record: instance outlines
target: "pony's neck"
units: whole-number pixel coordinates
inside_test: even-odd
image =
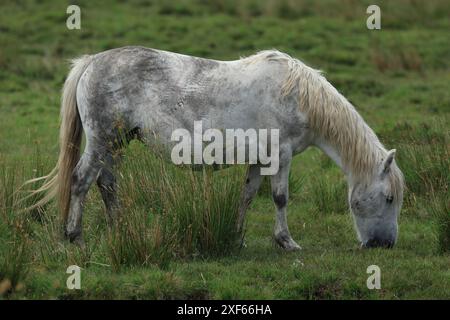
[[[342,158],[338,150],[330,143],[322,138],[318,138],[315,142],[315,145],[322,151],[331,159],[335,162],[335,163],[343,172],[348,180],[349,180],[352,175],[349,169],[343,165]],[[351,182],[350,180],[349,183]]]
[[[353,188],[354,185],[358,183],[363,182],[364,178],[355,170],[353,170],[352,166],[344,164],[343,159],[346,155],[342,155],[340,149],[336,147],[333,143],[326,140],[322,138],[317,138],[313,143],[330,158],[334,161],[336,165],[340,168],[345,175],[349,186],[349,188]],[[372,146],[375,148],[369,148],[369,150],[373,150],[373,152],[379,152],[378,146]],[[368,167],[365,169],[369,171],[375,172],[376,167]],[[377,163],[375,162],[371,165],[376,165]],[[369,140],[368,143],[372,143]],[[351,146],[347,146],[351,149]]]

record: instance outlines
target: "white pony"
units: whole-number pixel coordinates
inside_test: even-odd
[[[57,196],[65,225],[65,232],[70,241],[82,241],[82,203],[89,188],[95,180],[100,189],[110,221],[114,220],[118,207],[112,152],[124,144],[113,144],[118,138],[119,128],[126,131],[130,139],[136,137],[147,144],[162,143],[169,151],[174,144],[170,138],[174,129],[183,128],[192,133],[194,122],[201,120],[211,128],[228,129],[279,129],[279,170],[271,179],[273,199],[276,207],[275,240],[285,250],[295,250],[300,248],[290,235],[286,214],[288,198],[288,178],[292,157],[310,146],[317,146],[333,159],[346,175],[349,187],[348,198],[359,240],[364,247],[392,247],[396,242],[398,230],[397,220],[403,199],[403,177],[394,160],[395,150],[387,151],[350,103],[318,72],[298,60],[276,50],[264,51],[236,61],[217,61],[140,47],[124,47],[76,59],[65,83],[62,98],[59,160],[54,170],[46,177],[43,186],[36,192],[48,192],[38,206]],[[260,164],[252,164],[249,168],[239,213],[238,229],[242,227],[246,210],[261,185]],[[79,158],[79,149],[83,129],[86,136],[86,148]]]

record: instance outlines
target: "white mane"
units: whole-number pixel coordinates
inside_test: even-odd
[[[341,157],[343,166],[347,169],[358,182],[367,184],[371,181],[380,163],[385,159],[387,152],[372,129],[368,126],[349,101],[343,96],[323,77],[319,71],[307,66],[302,62],[276,50],[266,50],[248,58],[251,62],[263,60],[270,61],[276,61],[288,64],[288,74],[282,89],[283,96],[292,93],[298,94],[298,102],[300,110],[307,115],[311,128],[337,149]],[[390,171],[389,176],[392,194],[398,200],[403,188],[403,175],[394,162]]]

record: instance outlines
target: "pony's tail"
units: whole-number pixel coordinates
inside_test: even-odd
[[[64,222],[66,222],[69,210],[72,179],[72,173],[79,159],[81,141],[83,129],[78,110],[77,103],[76,94],[78,82],[88,65],[92,61],[92,56],[85,55],[79,58],[72,60],[72,68],[63,86],[60,116],[60,123],[59,146],[60,149],[58,161],[54,168],[48,175],[27,181],[26,184],[32,183],[37,181],[44,180],[43,186],[32,192],[31,196],[42,193],[45,193],[44,197],[28,209],[41,207],[57,196],[59,210],[62,216]]]

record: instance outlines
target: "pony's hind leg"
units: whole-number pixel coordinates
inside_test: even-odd
[[[105,162],[103,166],[97,179],[97,185],[100,191],[105,206],[108,225],[112,226],[117,216],[118,209],[117,190],[117,186],[116,179],[114,175],[115,159],[111,154],[105,158]]]
[[[87,146],[85,150],[72,173],[72,181],[71,190],[69,211],[66,223],[65,232],[66,237],[72,242],[83,244],[82,235],[82,225],[83,203],[87,193],[91,185],[96,178],[101,167],[101,161],[102,157],[100,152],[93,152]]]
[[[298,250],[302,248],[291,238],[287,223],[287,215],[288,191],[288,182],[291,160],[291,153],[280,153],[280,162],[279,171],[271,177],[271,183],[272,195],[276,208],[276,220],[274,234],[274,239],[279,246],[288,251]]]
[[[109,145],[108,151],[102,163],[102,167],[97,179],[97,184],[105,206],[108,226],[112,226],[118,215],[119,211],[119,202],[117,196],[117,183],[114,171],[116,167],[122,158],[122,150],[129,144],[131,140],[136,139],[140,140],[142,139],[139,127],[135,127],[135,128],[125,133],[121,132],[118,133],[116,139],[110,139],[116,141]]]

